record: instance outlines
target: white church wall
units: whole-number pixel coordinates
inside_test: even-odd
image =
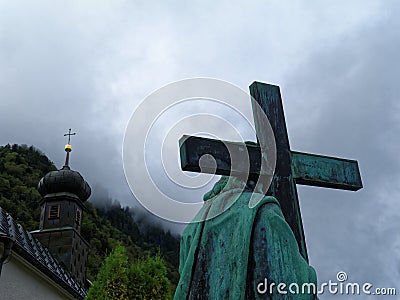
[[[35,268],[14,252],[12,252],[6,262],[4,263],[0,278],[0,299],[5,300],[22,300],[26,299],[33,300],[45,300],[49,299],[53,300],[62,299],[75,299],[45,275]]]

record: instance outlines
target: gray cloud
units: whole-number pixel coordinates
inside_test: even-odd
[[[399,184],[398,136],[400,128],[397,83],[400,73],[400,65],[396,57],[400,46],[399,33],[390,28],[396,28],[395,16],[400,8],[393,6],[384,19],[344,35],[328,48],[316,51],[294,73],[287,82],[290,93],[286,98],[287,117],[292,139],[292,144],[296,149],[358,159],[365,188],[357,193],[324,190],[313,188],[300,188],[303,217],[311,261],[317,268],[320,280],[334,279],[337,271],[347,271],[349,280],[362,283],[368,281],[379,287],[396,287],[399,275],[399,244],[400,238],[397,233],[399,214],[399,204],[398,200]],[[295,126],[290,126],[290,118],[293,118]],[[303,113],[303,121],[299,115]],[[342,296],[348,300],[350,296]]]
[[[298,187],[311,263],[316,267],[320,280],[334,279],[339,270],[348,272],[350,280],[371,282],[378,286],[395,286],[399,280],[399,201],[399,110],[397,86],[399,75],[399,3],[392,1],[352,1],[316,2],[248,1],[241,3],[206,1],[183,4],[177,2],[163,3],[123,1],[94,1],[57,3],[44,1],[40,4],[23,1],[0,2],[0,144],[13,143],[33,144],[43,151],[60,167],[63,163],[63,134],[70,127],[79,133],[73,138],[72,167],[80,171],[93,186],[101,186],[109,191],[110,197],[128,205],[135,203],[124,178],[121,153],[124,130],[133,110],[146,95],[169,82],[187,77],[204,76],[227,80],[246,90],[252,81],[257,80],[281,85],[291,146],[295,150],[358,159],[365,188],[357,193],[306,187]],[[193,193],[193,199],[201,199],[201,194]],[[321,300],[339,296],[322,295]]]

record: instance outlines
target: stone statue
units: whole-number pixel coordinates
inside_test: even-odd
[[[314,270],[300,254],[296,240],[289,226],[284,218],[278,201],[273,197],[260,194],[261,199],[254,208],[249,208],[249,202],[254,191],[254,181],[245,181],[232,177],[223,176],[210,192],[204,196],[205,204],[196,217],[199,219],[218,210],[229,207],[225,212],[209,220],[189,224],[185,230],[181,240],[179,273],[180,277],[174,299],[283,299],[316,299],[316,275]],[[278,292],[278,284],[282,292]]]

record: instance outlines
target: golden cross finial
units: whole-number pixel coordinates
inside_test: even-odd
[[[71,133],[71,128],[70,128],[68,133],[64,134],[64,136],[68,136],[68,142],[65,146],[65,151],[67,152],[66,156],[65,165],[67,167],[69,167],[69,154],[72,150],[72,146],[70,144],[70,139],[72,135],[76,135],[76,133]]]

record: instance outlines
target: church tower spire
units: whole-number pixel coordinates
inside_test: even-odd
[[[65,163],[64,167],[69,167],[69,154],[72,150],[72,147],[70,143],[70,139],[72,135],[76,135],[76,133],[71,133],[71,128],[69,128],[69,132],[65,134],[64,135],[64,136],[68,136],[68,142],[65,146],[66,156]]]
[[[83,284],[86,284],[86,268],[89,243],[80,235],[82,216],[82,211],[86,209],[84,203],[89,197],[91,193],[91,189],[88,183],[84,179],[79,172],[72,170],[69,165],[69,158],[72,147],[70,143],[71,136],[77,134],[70,131],[63,136],[68,136],[68,142],[65,146],[66,156],[65,164],[60,170],[48,172],[40,181],[38,185],[38,190],[42,197],[40,201],[41,211],[39,230],[31,232],[58,260],[69,271]]]

